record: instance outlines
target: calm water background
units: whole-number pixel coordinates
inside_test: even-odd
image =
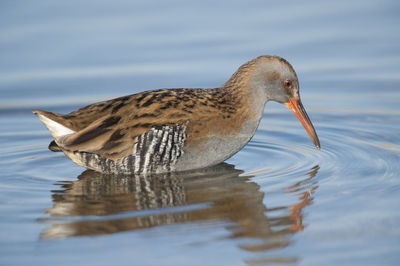
[[[0,265],[236,265],[259,264],[338,265],[400,265],[400,1],[145,1],[0,1]],[[251,142],[224,165],[189,175],[170,175],[145,179],[105,176],[79,168],[62,155],[47,151],[50,134],[30,110],[38,108],[59,112],[69,112],[83,105],[105,99],[155,88],[184,87],[215,87],[225,82],[241,63],[263,54],[275,54],[285,57],[294,65],[300,79],[303,102],[320,138],[322,149],[317,151],[301,125],[290,111],[277,103],[268,103],[260,127]]]

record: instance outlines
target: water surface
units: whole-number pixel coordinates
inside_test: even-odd
[[[260,1],[187,2],[183,1],[141,3],[116,1],[111,4],[95,1],[46,1],[34,2],[3,1],[0,10],[0,163],[0,265],[246,265],[283,264],[308,265],[398,265],[400,258],[400,214],[397,207],[400,197],[400,48],[399,5],[397,1],[338,1],[334,2],[306,1],[301,3]],[[287,58],[298,72],[303,102],[320,138],[321,150],[315,149],[307,134],[290,110],[276,103],[268,103],[256,135],[244,149],[221,165],[191,173],[138,177],[104,175],[78,167],[63,155],[47,150],[51,135],[29,110],[36,108],[65,113],[89,103],[150,89],[176,87],[216,87],[223,83],[242,63],[262,54],[276,54]]]

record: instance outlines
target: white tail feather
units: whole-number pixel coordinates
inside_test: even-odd
[[[52,135],[55,139],[58,139],[64,136],[71,134],[76,133],[76,132],[55,121],[41,114],[37,114],[38,118],[42,121],[49,130]]]

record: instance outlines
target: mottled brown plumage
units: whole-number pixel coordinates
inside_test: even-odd
[[[211,131],[220,133],[221,135],[228,134],[238,128],[237,124],[243,123],[246,115],[243,100],[234,95],[227,90],[207,89],[164,89],[144,92],[89,105],[65,115],[35,110],[36,113],[41,113],[53,120],[70,128],[78,133],[63,143],[63,148],[70,150],[83,150],[87,152],[94,152],[110,159],[119,159],[129,155],[135,143],[133,139],[154,127],[179,124],[188,126],[187,133],[187,142],[200,141]]]
[[[209,140],[231,139],[243,142],[231,149],[239,149],[249,141],[255,130],[261,117],[264,104],[271,99],[286,103],[286,100],[281,101],[281,94],[287,94],[283,99],[298,98],[298,88],[297,77],[291,65],[285,60],[279,57],[271,56],[262,56],[244,64],[238,70],[222,87],[213,89],[166,89],[147,91],[93,104],[82,108],[65,115],[38,110],[33,111],[49,128],[56,140],[49,147],[53,151],[62,150],[74,161],[82,166],[93,169],[93,163],[86,162],[88,154],[92,154],[97,161],[102,158],[110,162],[118,162],[130,156],[142,157],[141,161],[142,165],[147,155],[146,163],[149,164],[149,152],[156,152],[153,148],[160,149],[158,157],[165,155],[165,149],[179,149],[175,155],[180,155],[188,152],[185,164],[202,152],[207,152],[214,148]],[[293,88],[283,88],[283,92],[277,91],[277,100],[269,91],[265,93],[258,87],[266,86],[258,83],[272,84],[274,82],[281,84],[287,77],[284,75],[289,75],[294,84]],[[184,137],[181,144],[174,142],[173,137],[162,133],[170,129],[177,134],[173,129],[178,126],[183,130]],[[144,147],[140,147],[144,152],[139,151],[137,145],[140,137],[154,130],[148,141],[142,140]],[[168,170],[185,170],[204,165],[197,162],[192,167],[168,168]],[[229,150],[226,155],[216,159],[215,164],[238,151]],[[157,133],[159,142],[172,138],[167,144],[170,145],[163,150],[166,144],[156,143]],[[74,158],[78,154],[85,154],[85,160]],[[125,172],[132,173],[134,167],[129,166]],[[281,68],[285,68],[288,74],[282,73]],[[270,71],[267,66],[276,64]],[[104,167],[95,170],[106,171]],[[57,133],[61,124],[61,133]],[[180,162],[173,161],[174,165]],[[119,171],[114,169],[109,172]]]

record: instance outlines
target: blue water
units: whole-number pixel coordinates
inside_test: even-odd
[[[400,259],[400,78],[400,2],[396,1],[214,1],[145,1],[2,1],[0,7],[0,185],[0,265],[254,265],[277,264],[310,265],[399,265]],[[145,179],[106,176],[78,167],[63,155],[47,150],[51,135],[29,110],[38,108],[64,113],[93,102],[155,88],[214,87],[222,85],[241,64],[262,54],[278,54],[292,63],[299,77],[303,102],[320,138],[322,150],[316,150],[300,123],[287,108],[277,103],[268,103],[256,135],[244,149],[218,167],[184,175],[173,174]]]

